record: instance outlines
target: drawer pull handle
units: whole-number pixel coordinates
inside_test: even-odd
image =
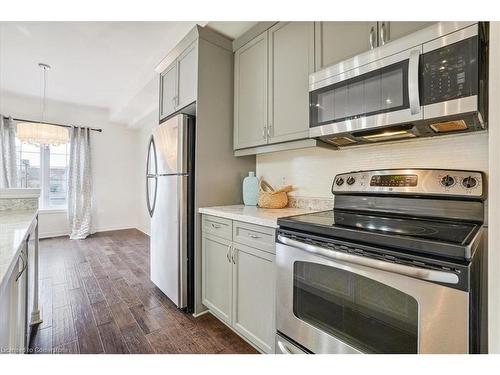
[[[262,238],[260,236],[253,234],[248,234],[248,236],[254,239]]]
[[[211,225],[214,229],[218,229],[222,227],[221,226],[217,224],[211,223]]]

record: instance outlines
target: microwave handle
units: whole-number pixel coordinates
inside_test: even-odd
[[[458,276],[454,273],[404,265],[374,259],[346,253],[309,244],[288,238],[278,234],[278,240],[282,243],[301,250],[335,260],[358,265],[411,277],[428,281],[445,283],[450,284],[458,284],[459,280]]]
[[[419,70],[420,50],[412,50],[410,53],[408,69],[408,89],[410,110],[412,115],[418,114],[420,111],[419,88]]]

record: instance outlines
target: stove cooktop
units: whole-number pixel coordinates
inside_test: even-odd
[[[471,245],[481,227],[480,223],[428,219],[389,215],[380,216],[375,214],[342,210],[338,209],[278,219],[280,229],[298,230],[302,232],[342,239],[368,244],[401,249],[419,253],[431,254],[442,257],[448,257],[460,259],[469,259],[471,255]]]

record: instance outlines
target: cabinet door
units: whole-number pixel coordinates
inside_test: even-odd
[[[375,48],[377,44],[377,22],[373,22],[315,22],[315,29],[316,51],[316,70],[319,70],[326,66],[331,65],[371,49],[371,39]]]
[[[196,42],[195,42],[179,56],[177,70],[178,68],[178,94],[176,110],[184,107],[196,101],[197,87],[197,53]]]
[[[202,242],[202,302],[207,307],[220,319],[231,325],[232,283],[232,265],[229,254],[230,252],[231,241],[203,233]]]
[[[239,244],[234,244],[233,255],[233,328],[265,353],[274,353],[275,319],[275,255]]]
[[[402,37],[410,34],[416,31],[424,28],[434,23],[435,22],[406,22],[402,21],[398,22],[391,22],[383,21],[379,23],[379,43],[381,46],[384,38],[385,42],[392,41]]]
[[[162,119],[173,113],[176,109],[177,91],[177,61],[169,66],[160,76],[160,119]]]
[[[266,128],[267,124],[268,82],[268,32],[266,31],[245,45],[235,52],[235,91],[234,112],[234,148],[239,149],[267,144]]]
[[[273,143],[308,138],[309,132],[309,113],[308,84],[309,74],[314,71],[314,22],[281,22],[269,29],[269,108],[268,112],[269,118],[269,143]]]

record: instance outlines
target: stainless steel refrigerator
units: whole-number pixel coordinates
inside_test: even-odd
[[[192,312],[194,300],[194,228],[194,138],[195,134],[194,117],[180,114],[163,122],[154,129],[149,145],[146,177],[147,205],[151,220],[150,255],[150,276],[153,283],[170,299],[180,308]]]

